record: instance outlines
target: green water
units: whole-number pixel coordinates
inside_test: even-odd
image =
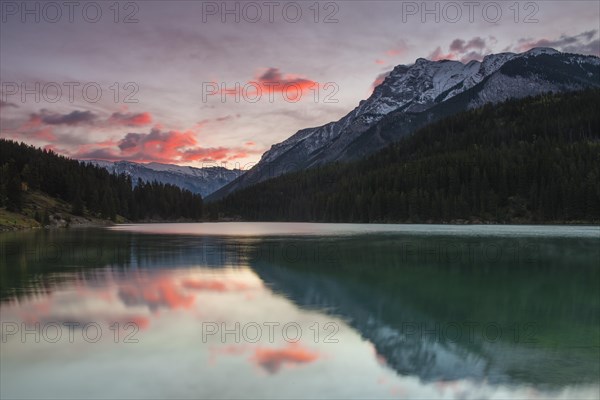
[[[78,229],[0,234],[0,285],[2,336],[0,359],[1,398],[302,398],[599,398],[600,377],[600,227],[530,227],[233,223],[229,224],[162,224],[121,226],[111,229]]]

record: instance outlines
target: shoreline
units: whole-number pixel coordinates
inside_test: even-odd
[[[500,222],[482,221],[466,222],[462,221],[426,222],[372,222],[368,223],[354,222],[333,222],[311,221],[255,221],[233,220],[213,220],[191,221],[177,220],[179,221],[167,220],[163,221],[159,220],[129,221],[118,222],[97,220],[87,220],[89,221],[71,222],[67,224],[55,224],[44,226],[12,226],[0,225],[0,233],[17,232],[39,230],[74,229],[91,228],[101,228],[122,225],[142,225],[165,224],[184,224],[217,223],[268,223],[311,224],[384,225],[437,225],[460,226],[546,226],[588,226],[595,227],[600,226],[600,221],[567,221],[533,222],[524,221],[516,222]]]

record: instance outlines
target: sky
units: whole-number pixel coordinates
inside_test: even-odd
[[[285,140],[300,129],[317,126],[341,118],[371,94],[375,85],[397,64],[411,64],[421,57],[429,59],[480,60],[487,54],[509,51],[518,53],[540,45],[568,52],[600,55],[600,1],[418,1],[227,1],[32,1],[28,2],[0,0],[0,136],[42,147],[73,158],[169,163],[199,167],[217,165],[248,170],[274,144]]]

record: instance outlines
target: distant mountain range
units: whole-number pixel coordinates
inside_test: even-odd
[[[134,186],[140,178],[146,182],[156,181],[161,183],[174,185],[205,197],[237,178],[242,174],[243,170],[232,170],[221,167],[212,167],[198,168],[168,164],[154,163],[156,162],[144,164],[126,161],[113,162],[100,160],[85,161],[97,166],[105,168],[111,173],[124,174],[131,176]]]
[[[466,64],[452,60],[432,61],[420,58],[412,65],[400,65],[394,68],[368,99],[360,102],[359,106],[339,120],[319,127],[303,129],[286,140],[271,147],[253,168],[209,196],[207,200],[216,200],[245,187],[292,171],[301,170],[337,161],[352,161],[374,153],[429,123],[465,110],[476,108],[488,103],[496,103],[510,99],[536,95],[548,92],[565,92],[600,86],[600,57],[562,53],[550,48],[536,48],[524,53],[503,53],[486,56],[481,62],[473,61]]]

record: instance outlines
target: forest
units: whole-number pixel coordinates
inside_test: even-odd
[[[196,220],[202,218],[203,202],[201,196],[172,185],[153,182],[138,182],[134,187],[129,176],[112,174],[100,167],[61,156],[49,150],[44,150],[25,144],[0,138],[0,206],[14,212],[22,211],[24,194],[29,191],[40,191],[52,197],[63,200],[70,204],[74,215],[81,215],[85,212],[102,219],[116,220],[118,216],[133,221],[152,219],[171,220],[182,218]]]
[[[236,192],[217,202],[205,205],[205,213],[212,219],[228,218],[256,221],[298,221],[382,223],[461,222],[528,223],[600,222],[600,138],[599,89],[580,92],[549,94],[501,103],[467,111],[429,125],[389,147],[365,159],[349,163],[336,163],[280,176]]]

